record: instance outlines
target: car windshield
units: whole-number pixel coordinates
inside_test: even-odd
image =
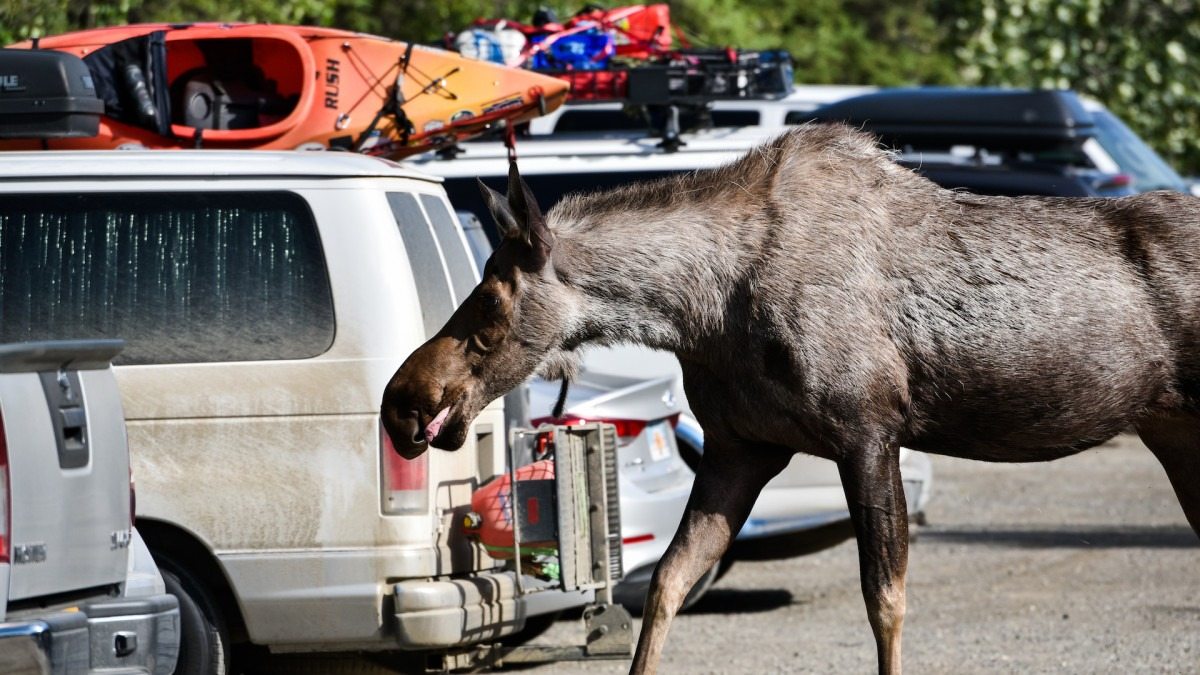
[[[1185,183],[1181,177],[1131,130],[1113,114],[1105,110],[1093,111],[1098,142],[1124,172],[1130,175],[1134,181],[1134,187],[1140,192],[1162,189],[1185,191]]]

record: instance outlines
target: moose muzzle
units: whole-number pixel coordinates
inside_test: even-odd
[[[387,406],[385,402],[381,417],[385,429],[396,451],[403,457],[410,460],[417,457],[427,449],[429,444],[426,436],[426,432],[421,426],[419,412],[410,410],[406,413],[399,413],[396,408]]]

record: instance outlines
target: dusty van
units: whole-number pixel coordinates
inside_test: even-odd
[[[593,591],[518,592],[518,577],[461,532],[474,488],[506,468],[503,401],[493,403],[474,422],[467,445],[456,452],[432,451],[411,462],[399,457],[380,430],[378,406],[385,383],[407,354],[437,331],[478,280],[467,245],[439,181],[389,162],[347,153],[201,151],[8,153],[0,165],[0,251],[5,277],[24,279],[25,311],[4,310],[0,342],[39,340],[64,335],[85,338],[121,337],[128,345],[113,363],[123,399],[138,497],[138,527],[179,598],[183,637],[178,673],[223,672],[244,655],[326,652],[434,652],[496,639],[522,630],[528,618],[586,604]]]

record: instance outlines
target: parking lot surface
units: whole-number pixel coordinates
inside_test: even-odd
[[[1106,445],[1076,456],[1046,464],[1000,465],[934,457],[935,481],[928,526],[922,527],[910,552],[907,616],[904,635],[905,669],[914,673],[1200,673],[1200,541],[1189,528],[1162,469],[1135,437],[1122,436]],[[738,563],[692,611],[675,620],[660,673],[867,673],[875,670],[875,650],[858,586],[856,545],[851,541],[814,555],[792,560]],[[627,661],[545,665],[520,671],[535,673],[624,673]],[[564,641],[582,635],[575,622],[563,620],[538,642]]]

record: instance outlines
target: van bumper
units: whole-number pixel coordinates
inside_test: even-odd
[[[529,577],[523,577],[525,595],[518,595],[515,572],[504,571],[446,580],[406,580],[393,585],[393,594],[398,644],[404,650],[440,648],[483,642],[521,631],[527,618],[586,605],[594,600],[594,592],[568,592],[552,589]]]
[[[60,611],[30,619],[0,623],[0,673],[50,675],[84,673],[169,675],[175,669],[179,640],[179,615],[177,598],[165,594],[151,597],[94,602],[83,605],[76,611]]]

